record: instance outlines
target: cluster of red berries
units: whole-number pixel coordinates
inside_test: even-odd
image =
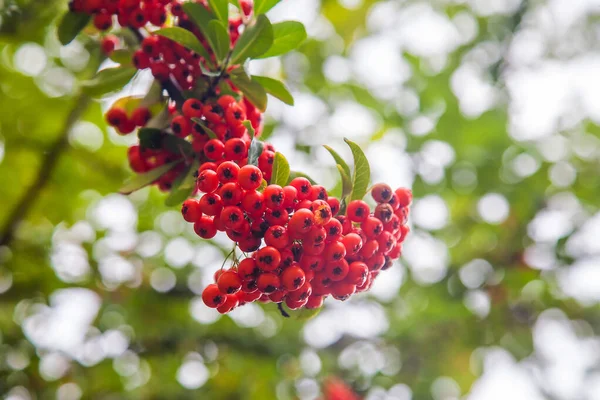
[[[257,189],[262,177],[258,168],[249,165],[239,168],[233,163],[224,163],[216,170],[204,169],[198,177],[198,188],[205,193],[200,199],[187,199],[182,210],[185,220],[194,223],[194,229],[201,238],[213,238],[218,231],[224,231],[242,250],[253,254],[234,264],[230,269],[217,271],[214,283],[206,287],[202,295],[204,303],[222,313],[226,313],[243,304],[255,301],[284,303],[293,310],[303,307],[310,309],[319,308],[328,294],[338,300],[346,300],[355,292],[368,291],[380,271],[387,269],[401,253],[401,245],[409,230],[406,224],[412,195],[409,189],[398,188],[395,192],[386,184],[375,184],[371,193],[377,205],[372,213],[367,203],[356,199],[348,204],[346,215],[337,215],[340,209],[340,200],[329,196],[323,187],[311,184],[305,177],[294,178],[288,186],[268,185],[261,194]]]
[[[103,31],[110,29],[113,25],[115,17],[121,27],[127,27],[140,28],[145,26],[149,23],[156,26],[163,26],[167,19],[168,8],[176,8],[181,6],[177,0],[72,0],[69,4],[70,11],[90,14],[94,16],[93,23],[96,28]]]

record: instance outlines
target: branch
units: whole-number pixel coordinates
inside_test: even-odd
[[[16,229],[20,222],[24,219],[48,181],[52,174],[59,158],[59,157],[68,145],[68,136],[70,131],[73,126],[86,110],[90,102],[90,98],[84,94],[80,94],[75,100],[75,106],[68,115],[58,139],[52,146],[43,160],[36,178],[32,184],[25,192],[17,203],[13,210],[9,214],[9,218],[0,232],[0,246],[8,246],[12,240]]]

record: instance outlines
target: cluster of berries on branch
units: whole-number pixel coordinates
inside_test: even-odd
[[[155,79],[154,88],[143,98],[118,100],[107,112],[105,120],[121,134],[126,135],[138,130],[140,142],[128,149],[128,159],[132,170],[166,192],[176,193],[187,178],[191,177],[191,186],[183,198],[182,215],[200,238],[211,239],[222,231],[232,242],[230,265],[215,272],[214,282],[205,288],[201,297],[207,306],[226,313],[241,305],[255,301],[283,303],[291,310],[320,308],[327,296],[344,301],[355,293],[367,291],[381,271],[389,268],[401,254],[403,242],[408,232],[407,217],[413,193],[403,188],[393,189],[382,182],[373,186],[369,192],[377,206],[373,209],[359,197],[339,199],[330,195],[325,188],[300,175],[282,178],[274,172],[278,155],[272,145],[259,140],[263,127],[261,108],[256,99],[234,85],[231,71],[244,69],[229,62],[237,41],[248,30],[246,23],[253,12],[251,1],[241,0],[239,14],[228,18],[229,49],[226,57],[216,55],[208,38],[203,35],[202,26],[190,20],[181,2],[174,0],[73,0],[71,6],[72,11],[93,14],[96,28],[105,31],[117,24],[133,33],[140,43],[131,51],[133,70],[149,69]],[[193,50],[148,28],[148,24],[158,27],[170,24],[193,34],[202,48]],[[114,35],[104,35],[101,46],[108,55],[119,46],[120,40]],[[203,8],[210,12],[210,8],[205,1],[192,1]]]

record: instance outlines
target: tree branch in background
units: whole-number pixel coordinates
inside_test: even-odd
[[[90,98],[84,94],[80,94],[75,100],[75,105],[69,114],[59,137],[49,150],[42,162],[35,180],[22,196],[14,208],[9,214],[8,219],[0,232],[0,246],[8,246],[12,240],[15,232],[20,222],[24,219],[36,200],[39,194],[45,186],[52,174],[61,155],[68,145],[68,135],[73,126],[80,118],[87,108],[90,102]]]

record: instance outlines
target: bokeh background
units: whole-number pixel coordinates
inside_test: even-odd
[[[66,0],[0,0],[0,393],[8,399],[314,399],[320,396],[323,378],[336,375],[368,400],[497,400],[600,400],[600,124],[600,0],[285,0],[268,14],[273,20],[296,19],[306,23],[310,38],[295,54],[253,63],[252,70],[287,80],[296,98],[295,108],[270,99],[266,134],[293,166],[330,188],[338,184],[334,162],[320,145],[329,144],[351,160],[342,137],[361,143],[370,158],[374,180],[413,188],[415,197],[404,255],[394,268],[381,274],[372,291],[342,303],[328,300],[322,313],[308,321],[283,319],[274,305],[247,305],[223,317],[203,305],[198,295],[224,260],[223,239],[203,243],[180,217],[179,209],[165,207],[163,194],[148,188],[127,197],[115,193],[129,173],[125,160],[126,145],[135,138],[120,137],[104,123],[102,113],[116,97],[94,102],[80,93],[79,83],[105,65],[95,42],[84,36],[61,48],[55,33],[56,18],[66,9]],[[144,76],[123,89],[123,96],[144,89]]]

